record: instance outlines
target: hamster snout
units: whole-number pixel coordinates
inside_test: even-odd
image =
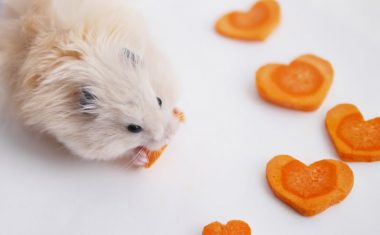
[[[173,137],[179,126],[179,121],[175,118],[165,126],[161,128],[155,132],[152,132],[152,137],[151,144],[147,144],[145,147],[152,150],[156,150],[160,148],[164,145],[170,142],[171,138]]]
[[[8,26],[3,28],[4,38],[0,43],[0,47],[8,64],[4,65],[6,77],[10,84],[19,116],[26,124],[55,137],[75,154],[86,159],[108,160],[131,155],[138,148],[142,146],[152,149],[157,149],[166,144],[175,133],[179,125],[179,121],[173,115],[176,105],[178,93],[177,82],[166,59],[156,48],[144,26],[142,17],[136,14],[127,6],[117,1],[108,2],[89,0],[74,1],[54,0],[33,0],[28,2],[27,10],[20,12],[18,16],[9,20]],[[11,0],[8,5],[12,7]]]

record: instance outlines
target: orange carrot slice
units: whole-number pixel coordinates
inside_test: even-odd
[[[168,145],[166,145],[161,148],[161,149],[154,151],[152,151],[146,148],[143,148],[143,151],[147,154],[148,158],[148,162],[145,166],[145,168],[149,168],[153,166],[155,162],[159,159],[166,149],[167,149]],[[181,122],[184,122],[185,120],[185,115],[184,113],[177,110],[174,110],[173,113],[176,118]]]
[[[356,106],[349,104],[339,104],[328,112],[326,118],[326,127],[333,143],[342,160],[354,162],[367,162],[380,161],[380,118],[376,118],[368,121],[365,121],[361,113]]]
[[[147,164],[146,163],[145,168],[149,168],[153,166],[154,164],[160,157],[166,149],[167,149],[168,145],[166,145],[161,148],[161,149],[154,151],[150,151],[147,149],[143,149],[147,155],[149,160]]]
[[[185,122],[185,114],[183,112],[176,110],[173,111],[173,112],[176,118],[181,122]]]
[[[233,220],[229,222],[228,221],[227,225],[224,225],[219,222],[214,222],[204,227],[202,235],[251,235],[251,229],[249,225],[243,221],[239,220]]]
[[[258,41],[262,41],[266,39],[278,25],[280,21],[280,8],[277,2],[273,0],[260,0],[247,12],[240,12],[236,11],[227,14],[218,20],[215,27],[217,32],[225,36],[236,39],[245,40]]]
[[[334,72],[330,63],[323,59],[314,55],[304,55],[295,59],[290,65],[272,64],[265,65],[258,70],[256,74],[256,86],[261,97],[266,100],[276,105],[292,109],[304,111],[312,111],[319,108],[326,96],[332,84]]]
[[[272,159],[267,165],[266,175],[269,185],[276,196],[304,216],[312,216],[322,212],[332,205],[340,202],[349,194],[353,186],[354,178],[353,173],[349,166],[343,162],[334,160],[324,160],[316,162],[309,166],[305,165],[299,161],[287,155],[280,155]]]

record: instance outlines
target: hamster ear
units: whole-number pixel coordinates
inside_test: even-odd
[[[91,114],[95,114],[95,111],[97,107],[97,98],[93,93],[88,87],[81,87],[80,90],[80,95],[79,99],[81,110],[81,112]]]
[[[141,64],[141,60],[140,56],[137,55],[133,52],[127,48],[123,48],[122,51],[122,55],[125,60],[130,62],[131,63],[133,64],[131,65],[137,66],[135,65]]]

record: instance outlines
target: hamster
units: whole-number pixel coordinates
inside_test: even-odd
[[[54,137],[76,155],[88,160],[111,160],[127,156],[137,165],[144,166],[148,159],[144,151],[138,151],[143,147],[154,150],[166,145],[179,126],[179,122],[173,115],[178,97],[178,82],[172,71],[169,63],[156,47],[151,39],[141,16],[137,14],[127,5],[120,1],[78,0],[6,0],[0,28],[0,51],[4,61],[1,75],[10,84],[11,97],[15,104],[18,115],[25,125]]]

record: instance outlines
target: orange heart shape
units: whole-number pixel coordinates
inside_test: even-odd
[[[260,0],[247,12],[241,12],[237,11],[227,14],[218,20],[215,27],[217,32],[225,36],[232,38],[244,40],[257,40],[261,41],[266,39],[278,25],[280,21],[280,8],[277,2],[273,0]]]
[[[239,220],[233,220],[224,225],[219,222],[214,222],[204,227],[202,235],[251,235],[251,229],[249,225],[243,221]]]
[[[339,104],[328,112],[326,118],[326,127],[334,145],[340,157],[345,161],[366,162],[380,161],[380,118],[376,118],[368,121],[365,121],[361,113],[356,106],[349,104]]]
[[[305,165],[299,161],[287,155],[282,155],[273,158],[267,165],[266,175],[269,185],[276,196],[304,216],[312,216],[322,212],[332,205],[342,201],[350,192],[353,186],[354,178],[353,173],[349,166],[343,162],[334,160],[325,160],[319,161],[309,166]]]
[[[269,102],[284,107],[304,111],[313,111],[320,107],[328,92],[332,84],[334,71],[330,63],[323,59],[314,55],[304,55],[297,58],[288,65],[274,64],[269,64],[262,67],[256,72],[256,86],[261,97]]]

